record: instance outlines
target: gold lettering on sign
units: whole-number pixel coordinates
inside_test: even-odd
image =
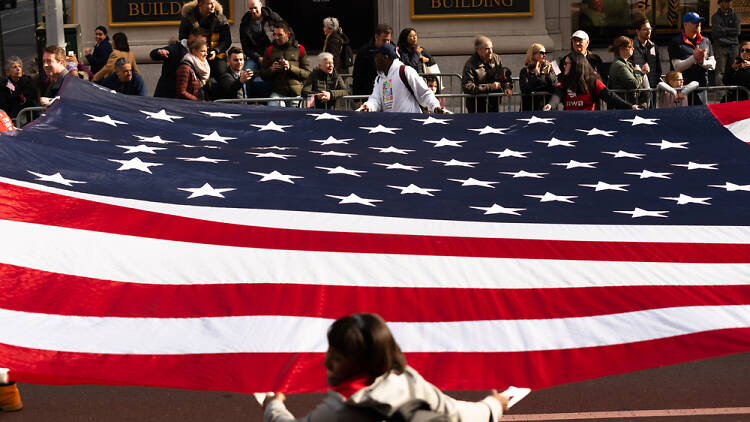
[[[509,8],[513,6],[513,0],[430,0],[430,9],[440,9],[463,8],[472,9],[487,8],[502,7]],[[172,6],[172,14],[175,14],[174,6]],[[172,5],[176,4],[180,5],[176,2],[171,2]]]
[[[513,0],[502,0],[502,2],[503,6],[508,7],[512,7],[513,3]]]
[[[138,4],[136,3],[130,3],[128,4],[129,8],[129,16],[136,16],[140,14]]]
[[[466,4],[467,0],[461,0],[461,7],[464,8],[470,8],[471,6],[470,4]]]
[[[442,5],[442,1],[440,0],[432,0],[431,8],[435,9],[436,8],[440,8]]]
[[[170,4],[170,12],[169,14],[174,15],[179,14],[182,6],[179,2],[175,1],[171,1]]]

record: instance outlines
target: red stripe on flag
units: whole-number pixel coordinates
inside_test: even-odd
[[[750,100],[745,101],[721,103],[708,105],[708,107],[711,112],[722,125],[727,125],[741,120],[750,119]]]
[[[750,263],[750,244],[614,242],[604,241],[574,241],[407,235],[368,233],[353,233],[256,227],[194,219],[106,204],[0,183],[0,219],[148,238],[219,245],[272,249],[339,252],[539,259],[557,259],[603,261],[720,263]]]
[[[12,381],[46,384],[100,384],[133,385],[240,392],[279,391],[290,393],[326,390],[322,353],[173,355],[115,355],[50,351],[17,347],[0,344],[0,367],[10,367]],[[529,352],[485,353],[407,353],[407,361],[428,380],[443,389],[456,390],[502,388],[508,385],[522,385],[536,389],[593,378],[747,351],[750,347],[750,328],[712,331],[648,341],[600,347]]]
[[[370,287],[282,284],[158,285],[116,282],[40,271],[0,263],[0,308],[24,312],[75,316],[182,318],[258,315],[275,315],[332,318],[359,312],[375,312],[392,322],[419,322],[561,318],[613,314],[659,308],[689,306],[750,305],[750,285],[672,286],[625,286],[574,288],[516,289],[431,288]]]

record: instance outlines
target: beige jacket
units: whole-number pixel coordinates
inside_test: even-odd
[[[140,73],[133,55],[131,51],[126,52],[114,49],[113,50],[108,59],[107,63],[103,66],[101,70],[94,75],[94,81],[97,82],[105,78],[110,75],[114,72],[114,65],[117,60],[124,57],[129,59],[132,65],[132,70],[136,73]]]
[[[297,419],[288,411],[283,403],[277,400],[272,400],[265,409],[264,420],[268,422],[290,422],[294,421],[311,422],[356,422],[381,420],[374,413],[373,409],[385,417],[392,415],[402,405],[412,399],[421,399],[428,403],[431,409],[448,415],[452,422],[483,422],[488,421],[497,422],[503,414],[501,404],[494,398],[489,396],[479,402],[467,402],[451,398],[427,381],[413,368],[407,367],[406,371],[400,375],[390,372],[378,377],[371,385],[358,391],[346,400],[339,393],[329,390],[322,402],[305,417]],[[414,395],[410,396],[412,390]]]

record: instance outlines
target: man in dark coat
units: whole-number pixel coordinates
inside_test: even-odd
[[[478,36],[474,41],[475,52],[464,65],[462,77],[462,87],[464,93],[476,95],[478,94],[503,93],[507,96],[511,96],[513,85],[510,68],[503,67],[498,54],[494,54],[492,41],[487,36]],[[502,97],[480,97],[473,99],[467,99],[466,105],[469,113],[480,112],[497,112]]]
[[[198,37],[204,39],[207,43],[207,32],[201,28],[190,32],[190,37],[164,47],[155,49],[150,52],[150,58],[155,61],[163,61],[161,74],[157,83],[153,97],[176,98],[176,71],[182,60],[188,51],[188,41]]]
[[[697,80],[702,88],[708,86],[708,71],[714,70],[716,63],[711,42],[701,35],[701,25],[704,19],[694,12],[688,12],[683,18],[683,31],[671,40],[668,50],[671,68],[682,73],[685,85]],[[693,105],[706,103],[706,93],[689,96],[689,104]]]
[[[223,6],[216,0],[193,0],[184,4],[182,10],[182,17],[179,29],[179,39],[187,39],[191,31],[201,28],[208,32],[208,43],[209,49],[207,58],[211,67],[211,76],[218,79],[226,70],[227,66],[226,61],[226,52],[232,44],[230,29],[227,18],[223,13]]]
[[[378,24],[375,29],[374,38],[358,50],[354,63],[353,72],[353,82],[352,91],[353,95],[368,95],[372,93],[374,81],[377,75],[377,69],[374,60],[375,53],[380,46],[387,43],[391,43],[392,29],[388,24]]]
[[[96,43],[93,49],[90,47],[85,49],[85,57],[89,63],[91,72],[95,74],[106,64],[113,49],[108,37],[106,27],[102,26],[97,26],[95,30],[95,39]]]
[[[232,47],[227,52],[229,69],[220,78],[214,90],[214,99],[220,99],[251,98],[252,94],[252,85],[250,81],[253,75],[253,71],[249,69],[243,69],[245,61],[243,51],[236,47]]]
[[[134,73],[132,69],[132,64],[128,58],[123,57],[118,59],[114,65],[114,73],[100,81],[99,84],[105,87],[125,95],[146,96],[146,88],[144,80],[138,73]]]
[[[649,83],[649,88],[656,88],[660,80],[662,73],[661,60],[658,46],[650,39],[652,30],[649,20],[645,18],[640,18],[634,25],[636,35],[633,39],[633,54],[630,59],[633,65],[638,65],[646,73]],[[649,66],[644,69],[645,65]]]

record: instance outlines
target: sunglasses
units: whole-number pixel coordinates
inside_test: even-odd
[[[741,52],[746,53],[750,53],[750,48],[744,48],[740,50]]]

